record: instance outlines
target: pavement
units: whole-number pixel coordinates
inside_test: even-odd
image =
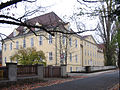
[[[69,73],[70,76],[80,76],[80,75],[84,76],[88,76],[88,78],[77,79],[72,81],[66,82],[60,84],[50,85],[52,86],[40,87],[32,90],[108,90],[114,86],[115,85],[119,83],[119,71],[117,70],[110,70],[108,71],[100,72],[85,74],[87,73],[76,73],[78,74],[73,73]]]

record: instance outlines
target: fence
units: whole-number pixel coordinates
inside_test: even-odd
[[[17,63],[6,63],[6,67],[1,67],[0,70],[2,74],[1,75],[6,78],[9,80],[7,81],[17,81],[18,77],[22,78],[24,77],[25,79],[27,75],[28,77],[26,78],[31,78],[31,75],[36,75],[34,76],[40,79],[43,79],[45,77],[66,77],[67,73],[66,72],[66,66],[51,66],[45,67],[42,65],[23,65],[25,66],[21,65],[17,65]]]
[[[44,77],[61,77],[61,67],[59,66],[46,66],[48,67],[44,67]]]
[[[37,75],[37,65],[18,65],[17,68],[17,76],[24,76]]]
[[[8,67],[0,67],[0,79],[8,79]]]

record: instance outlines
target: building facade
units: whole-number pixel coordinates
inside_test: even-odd
[[[67,65],[67,70],[68,72],[73,71],[80,71],[82,66],[104,66],[104,58],[103,49],[98,46],[98,45],[92,36],[93,35],[82,36],[75,34],[63,34],[59,32],[55,32],[53,37],[52,35],[47,33],[43,30],[35,28],[34,30],[32,27],[32,30],[39,36],[37,36],[33,33],[26,27],[20,26],[12,32],[9,36],[12,40],[6,38],[4,41],[5,43],[3,44],[2,53],[2,65],[5,66],[6,64],[6,62],[12,62],[14,61],[10,60],[11,56],[15,54],[21,47],[26,48],[31,47],[35,47],[37,51],[42,50],[45,54],[47,61],[46,60],[47,65],[55,65],[59,66],[59,65],[63,64]],[[56,29],[58,31],[73,32],[69,27],[69,23],[66,23],[61,20],[54,12],[53,12],[33,18],[27,21],[27,22],[32,24],[35,25],[42,25],[46,26],[46,28],[51,30],[52,29],[57,26],[58,26]],[[58,27],[59,22],[62,23],[62,26],[59,26]]]

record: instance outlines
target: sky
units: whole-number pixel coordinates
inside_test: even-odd
[[[30,18],[41,15],[42,14],[47,13],[52,11],[54,12],[61,18],[65,21],[70,22],[71,26],[71,28],[75,31],[77,31],[76,27],[73,21],[72,21],[68,19],[70,15],[71,16],[73,13],[74,11],[75,13],[76,8],[80,7],[84,7],[84,5],[80,5],[77,1],[78,0],[38,0],[37,2],[33,3],[29,3],[29,4],[25,2],[23,3],[19,3],[17,4],[17,8],[14,8],[10,9],[9,14],[10,15],[14,14],[16,18],[17,18],[22,15],[23,15],[25,11],[24,8],[26,6],[23,6],[27,4],[26,8],[28,9],[26,10],[32,10],[36,8],[38,6],[47,7],[44,9],[43,7],[43,11],[45,10],[45,12],[44,12],[37,13],[27,18]],[[0,24],[0,33],[2,33],[8,35],[16,28],[19,26],[10,25],[2,24]],[[87,29],[95,28],[96,27],[96,23],[97,19],[95,19],[91,20],[83,16],[84,17],[80,18],[80,21],[84,23],[86,25]],[[5,9],[2,13],[6,13],[4,14],[8,13],[8,10]],[[10,1],[8,0],[0,0],[3,1]],[[64,17],[66,18],[63,18]]]

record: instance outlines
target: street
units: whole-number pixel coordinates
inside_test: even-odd
[[[119,71],[117,70],[115,71],[113,71],[100,74],[96,75],[90,76],[87,78],[74,80],[72,81],[59,84],[45,87],[42,87],[34,89],[35,90],[107,90],[112,87],[116,84],[119,83]]]

